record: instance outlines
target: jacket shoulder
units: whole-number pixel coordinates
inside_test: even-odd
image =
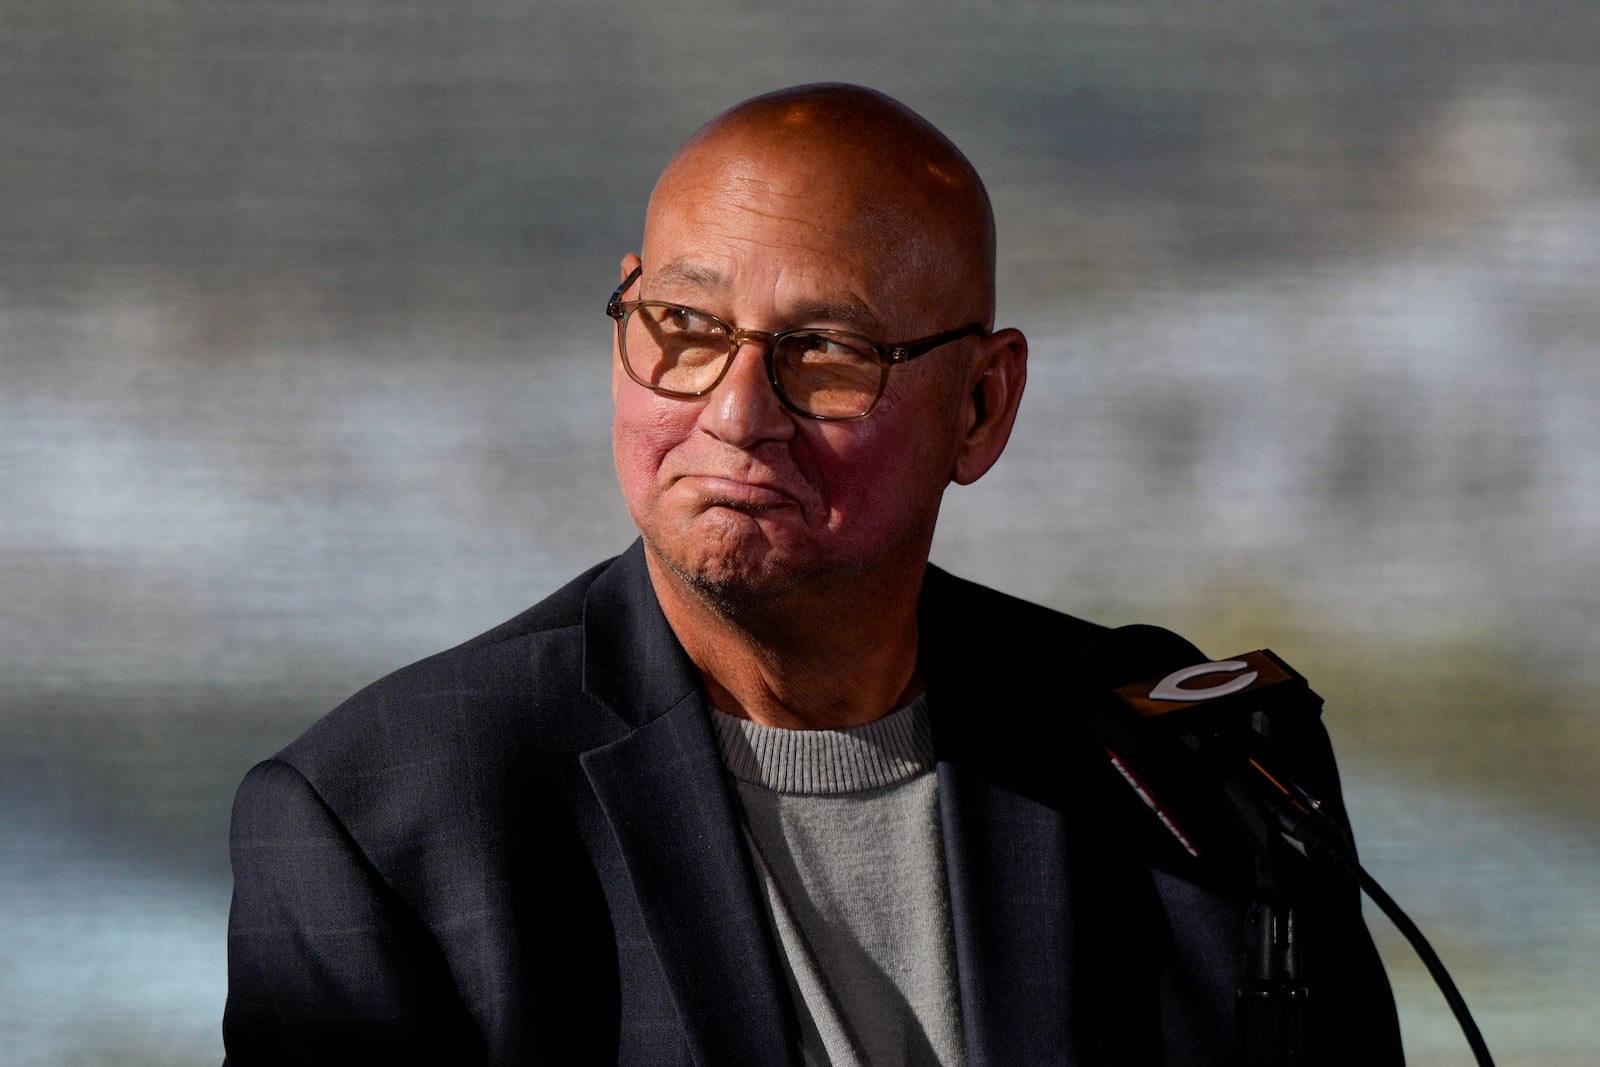
[[[1048,652],[1050,663],[1057,663],[1107,633],[1107,627],[953,575],[930,564],[924,584],[920,612],[922,623],[935,646],[957,643],[974,648],[1004,648],[1009,650],[1008,658]]]
[[[332,777],[364,776],[372,767],[461,757],[479,759],[499,751],[508,760],[541,751],[579,750],[597,742],[595,732],[609,717],[582,714],[583,608],[588,588],[615,560],[596,565],[526,611],[461,644],[406,666],[370,683],[312,725],[276,757],[295,767],[313,782]]]

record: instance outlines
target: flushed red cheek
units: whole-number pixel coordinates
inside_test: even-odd
[[[613,429],[614,449],[619,470],[643,471],[658,469],[666,456],[692,433],[691,413],[674,405],[640,404],[625,396],[619,402]]]
[[[663,488],[658,482],[660,467],[660,456],[645,452],[639,442],[619,439],[615,457],[618,477],[626,504],[637,522],[643,523],[656,506]]]

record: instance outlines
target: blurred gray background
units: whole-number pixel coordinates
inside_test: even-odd
[[[505,619],[631,538],[609,463],[606,297],[637,238],[649,185],[667,156],[703,119],[750,94],[807,80],[856,80],[894,93],[950,133],[990,182],[1000,216],[1003,320],[1032,338],[1031,380],[1011,452],[982,484],[952,491],[935,560],[960,573],[1109,624],[1146,620],[1182,629],[1216,656],[1269,645],[1325,694],[1367,865],[1432,936],[1503,1064],[1575,1067],[1600,1061],[1600,837],[1590,800],[1600,748],[1600,269],[1600,8],[1586,1],[1021,3],[985,9],[925,0],[623,5],[441,0],[2,0],[0,11],[0,1060],[8,1064],[206,1064],[220,1059],[229,799],[242,773],[367,680]],[[1414,1064],[1470,1062],[1443,1002],[1394,931],[1375,916]]]

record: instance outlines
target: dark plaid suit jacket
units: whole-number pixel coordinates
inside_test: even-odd
[[[637,543],[509,623],[373,684],[246,776],[233,811],[234,890],[229,933],[229,989],[223,1029],[229,1063],[468,1063],[795,1064],[798,1030],[695,672],[659,611]],[[934,725],[939,796],[969,1064],[1230,1064],[1241,913],[1230,879],[1178,850],[1088,740],[1059,671],[1100,628],[930,570],[922,600],[922,654]],[[1310,878],[1300,920],[1320,1046],[1328,1063],[1398,1063],[1399,1043],[1391,993],[1350,888]],[[1311,741],[1325,794],[1338,801],[1330,754],[1319,726]]]

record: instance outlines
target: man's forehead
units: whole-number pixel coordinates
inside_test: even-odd
[[[903,184],[883,180],[881,168],[855,167],[844,161],[829,166],[806,154],[757,157],[741,150],[718,153],[707,152],[681,161],[666,173],[651,196],[646,218],[645,241],[647,258],[663,264],[686,248],[701,248],[735,234],[776,250],[876,265],[918,258],[913,248],[945,234],[944,218]]]
[[[795,284],[798,275],[780,270],[772,271],[773,294],[783,316],[796,324],[846,324],[859,332],[874,335],[883,328],[883,322],[851,282],[843,279],[825,280],[812,273],[807,284]],[[650,298],[717,304],[705,310],[722,311],[721,304],[738,296],[747,280],[732,261],[722,258],[697,259],[693,254],[660,260],[660,267],[645,262],[645,283]]]

